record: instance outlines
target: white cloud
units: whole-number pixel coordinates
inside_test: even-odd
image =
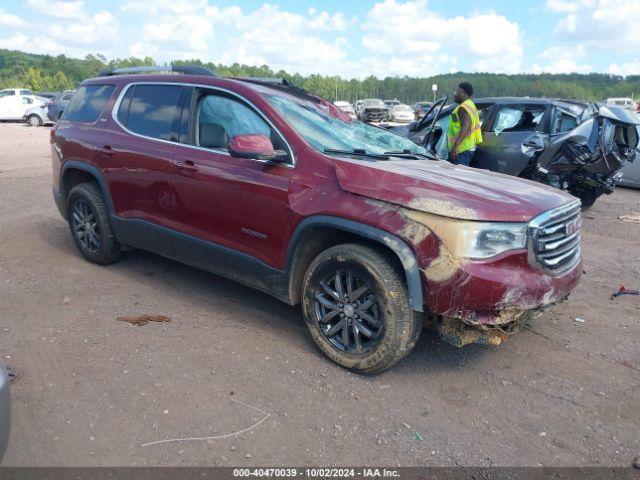
[[[356,20],[347,18],[341,12],[331,13],[310,8],[304,15],[282,10],[278,5],[266,4],[246,13],[238,6],[217,7],[204,1],[194,3],[181,1],[175,2],[136,0],[121,7],[126,12],[139,12],[146,10],[151,18],[142,28],[141,39],[130,46],[130,54],[136,56],[153,56],[160,61],[166,61],[176,58],[197,58],[229,64],[234,62],[255,65],[268,64],[273,70],[284,69],[294,72],[307,73],[347,73],[342,64],[347,58],[347,41],[341,34]],[[232,46],[223,50],[219,47],[220,43]]]
[[[70,19],[81,20],[86,16],[83,10],[85,2],[83,0],[75,1],[61,1],[39,0],[27,0],[28,5],[39,13],[48,16],[61,19]]]
[[[26,21],[19,17],[15,15],[8,13],[1,9],[0,10],[0,25],[16,28],[22,27],[26,25]]]
[[[515,72],[521,68],[523,52],[519,25],[496,13],[486,13],[467,16],[445,17],[429,9],[426,0],[415,0],[403,2],[399,0],[385,0],[375,4],[367,15],[363,28],[366,32],[361,43],[375,55],[386,55],[395,60],[395,64],[398,69],[387,74],[409,74],[420,69],[424,71],[443,67],[452,68],[436,61],[436,65],[424,65],[422,56],[443,53],[461,52],[476,70]]]
[[[10,48],[19,49],[34,53],[40,53],[56,55],[63,54],[68,56],[83,57],[87,54],[97,52],[105,53],[116,42],[118,31],[118,25],[115,16],[107,10],[101,10],[93,14],[88,14],[84,7],[85,1],[63,1],[27,0],[28,5],[39,13],[45,16],[55,18],[55,20],[37,21],[31,23],[32,28],[23,33]]]
[[[80,22],[69,22],[61,24],[59,23],[49,25],[46,31],[49,36],[57,41],[61,44],[71,47],[86,46],[104,47],[110,45],[117,33],[117,23],[114,15],[107,11],[103,10],[90,17],[86,17],[84,21]]]
[[[608,73],[619,75],[627,76],[632,75],[640,75],[640,59],[618,65],[617,63],[611,63],[608,67]]]
[[[131,0],[121,6],[121,10],[128,13],[139,14],[147,16],[156,16],[161,14],[171,16],[175,15],[192,14],[199,12],[208,7],[208,2],[205,0]]]
[[[17,33],[8,37],[0,38],[0,48],[53,55],[58,55],[63,53],[67,55],[72,55],[73,52],[70,53],[69,49],[61,45],[49,37],[43,35],[39,35],[32,38],[27,36],[22,33]]]
[[[583,8],[591,8],[596,2],[596,0],[546,0],[546,7],[550,10],[556,12],[576,12]]]
[[[585,45],[579,44],[576,46],[556,46],[545,49],[538,57],[542,60],[543,66],[537,63],[532,66],[531,70],[535,73],[588,73],[594,71],[594,67],[581,61],[587,56],[588,50]]]
[[[555,11],[563,12],[564,16],[557,23],[554,30],[554,35],[560,40],[570,43],[580,43],[592,49],[607,51],[614,49],[616,54],[627,53],[637,53],[640,42],[640,30],[634,20],[640,17],[640,2],[636,0],[582,0],[573,2],[564,2],[548,1],[546,6]],[[558,3],[565,4],[564,8],[559,8]]]

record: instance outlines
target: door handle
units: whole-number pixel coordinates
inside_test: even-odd
[[[102,156],[108,157],[112,156],[115,152],[112,148],[112,147],[108,145],[104,145],[103,147],[99,148],[99,151]]]
[[[175,167],[181,170],[187,171],[190,172],[195,172],[199,170],[198,166],[194,164],[192,160],[187,160],[184,162],[174,161],[173,163]]]

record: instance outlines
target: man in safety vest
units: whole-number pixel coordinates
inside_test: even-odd
[[[454,92],[454,100],[458,105],[453,111],[450,118],[447,134],[447,138],[449,153],[449,161],[454,164],[469,165],[474,154],[477,144],[482,143],[481,127],[476,106],[470,99],[473,95],[473,88],[471,84],[467,82],[461,82]]]

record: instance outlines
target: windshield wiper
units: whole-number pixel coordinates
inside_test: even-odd
[[[433,155],[424,154],[418,153],[414,153],[407,149],[400,151],[390,151],[384,152],[384,154],[404,158],[411,158],[415,159],[419,158],[432,159],[437,159],[437,157]]]
[[[370,153],[363,149],[342,150],[338,149],[333,149],[325,148],[323,151],[324,153],[342,155],[351,155],[368,157],[378,159],[385,160],[389,160],[389,155],[384,154],[380,154]]]

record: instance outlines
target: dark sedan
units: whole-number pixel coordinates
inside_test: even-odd
[[[634,161],[638,144],[638,135],[635,125],[638,121],[636,117],[616,107],[608,107],[580,101],[551,99],[501,97],[475,100],[482,126],[483,142],[477,148],[470,166],[530,179],[567,191],[580,198],[585,208],[593,204],[597,197],[603,193],[611,193],[622,175],[622,167],[628,161]],[[389,128],[394,132],[428,148],[442,158],[448,158],[446,133],[451,113],[456,105],[445,106],[446,97],[437,101],[423,119],[404,126]]]
[[[48,111],[47,112],[48,119],[54,122],[58,121],[64,110],[73,96],[76,90],[68,90],[61,93],[50,99],[47,104]]]

